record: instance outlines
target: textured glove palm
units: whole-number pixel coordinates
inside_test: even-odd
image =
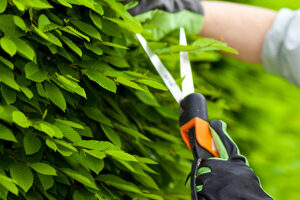
[[[248,166],[244,157],[240,155],[237,147],[226,132],[226,124],[221,121],[212,121],[210,124],[212,133],[221,158],[212,158],[202,161],[197,176],[198,174],[197,180],[198,200],[273,200],[270,196],[266,194],[262,188],[258,179],[254,173]]]
[[[129,10],[130,13],[138,18],[144,25],[144,27],[148,27],[147,31],[152,35],[151,39],[155,40],[159,40],[168,34],[175,30],[179,30],[180,27],[184,27],[186,32],[190,34],[198,34],[202,28],[203,20],[203,11],[199,0],[140,0],[138,6],[135,7]],[[131,2],[129,0],[125,2]]]

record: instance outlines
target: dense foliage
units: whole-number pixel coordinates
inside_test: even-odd
[[[189,189],[184,187],[185,178],[189,172],[192,156],[179,137],[178,122],[178,106],[160,80],[135,38],[135,33],[144,31],[140,23],[126,12],[123,5],[112,0],[0,0],[0,82],[1,88],[0,123],[0,199],[7,199],[157,199],[190,199]],[[193,61],[194,79],[197,91],[203,93],[208,99],[210,119],[222,119],[229,124],[230,132],[250,161],[251,165],[260,176],[264,187],[277,199],[297,199],[299,162],[297,148],[299,142],[297,138],[299,113],[298,101],[300,94],[298,89],[279,79],[265,73],[258,66],[249,66],[223,57],[211,50],[221,50],[234,51],[220,42],[189,36],[189,44],[190,56]],[[152,49],[158,53],[164,62],[180,82],[178,66],[178,52],[182,47],[178,46],[178,31],[161,40],[150,43]],[[144,35],[151,40],[151,34]],[[143,27],[150,30],[154,27]]]

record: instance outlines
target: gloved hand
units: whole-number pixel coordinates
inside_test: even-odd
[[[211,121],[210,125],[213,137],[221,158],[211,158],[202,161],[198,170],[198,176],[196,180],[198,200],[273,200],[269,195],[265,193],[260,184],[259,180],[254,173],[248,166],[244,157],[239,154],[239,151],[236,145],[228,135],[226,132],[226,124],[221,121]]]
[[[186,32],[189,34],[198,34],[202,28],[203,20],[203,12],[202,8],[200,4],[200,0],[139,0],[139,5],[129,10],[128,10],[131,14],[135,16],[144,24],[144,28],[149,28],[147,31],[151,33],[152,35],[151,39],[155,40],[159,40],[168,34],[175,30],[179,30],[180,27],[184,27]],[[127,3],[133,0],[128,0],[124,2]]]

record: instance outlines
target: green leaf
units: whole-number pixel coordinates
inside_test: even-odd
[[[67,2],[68,1],[62,0],[57,0],[57,2],[66,7],[72,8],[72,5]]]
[[[66,27],[59,28],[62,30],[70,34],[74,35],[78,37],[83,38],[89,42],[90,42],[90,38],[78,31],[74,28],[70,26],[66,26]]]
[[[73,51],[78,55],[81,57],[82,56],[82,52],[80,48],[72,41],[68,38],[64,36],[61,36],[62,41]]]
[[[49,32],[46,33],[47,37],[47,41],[48,41],[55,45],[59,47],[62,47],[62,43],[61,42],[55,35]]]
[[[24,57],[32,61],[34,61],[36,55],[34,49],[29,45],[27,41],[16,38],[14,38],[12,39],[15,44],[16,44],[18,53],[19,54]]]
[[[144,104],[156,107],[159,107],[159,104],[155,97],[142,91],[136,91],[135,94]]]
[[[50,175],[55,176],[57,175],[56,172],[55,168],[54,168],[51,166],[45,163],[40,162],[36,162],[34,163],[28,163],[28,166],[35,170],[37,172],[44,175]]]
[[[151,80],[145,79],[141,79],[136,81],[138,82],[153,88],[165,91],[169,91],[168,90],[165,86],[158,82]]]
[[[104,1],[115,11],[125,20],[128,27],[130,27],[130,29],[136,33],[138,33],[143,32],[143,28],[139,21],[128,13],[126,10],[125,6],[120,3],[115,1],[105,0]]]
[[[98,30],[93,26],[87,23],[80,21],[76,20],[72,20],[71,23],[75,25],[78,28],[84,33],[96,39],[101,40],[101,36]]]
[[[57,49],[57,54],[60,55],[64,58],[73,63],[74,61],[74,57],[69,53],[68,52],[68,51],[62,48],[58,48],[60,49]]]
[[[54,182],[55,184],[53,177],[53,176],[46,175],[40,174],[38,174],[39,179],[45,191],[51,188],[52,186],[53,188]]]
[[[66,168],[61,170],[66,174],[66,175],[79,182],[85,185],[90,186],[92,183],[90,179],[86,177],[82,174],[76,171]]]
[[[86,98],[86,94],[84,89],[76,82],[64,76],[57,74],[56,75],[57,79],[65,88],[67,90],[73,93],[75,93],[85,98]],[[69,77],[73,78],[70,76],[69,76]]]
[[[107,56],[103,58],[105,59],[104,60],[109,63],[119,68],[129,68],[130,66],[124,57],[118,56]]]
[[[93,9],[95,4],[94,0],[89,0],[91,1],[85,0],[68,0],[69,3],[77,5],[81,5],[91,9]]]
[[[19,110],[15,107],[10,105],[6,105],[4,106],[0,105],[0,119],[1,119],[7,122],[11,123],[13,122],[12,117],[12,112],[17,111]]]
[[[64,136],[64,137],[73,142],[76,142],[81,140],[81,137],[78,132],[76,132],[73,128],[69,126],[59,122],[55,122],[54,125],[59,128]]]
[[[44,87],[51,102],[52,102],[57,106],[63,111],[65,111],[66,107],[66,102],[64,97],[60,90],[54,84],[46,83],[48,82],[44,83]]]
[[[102,21],[102,27],[103,27],[101,31],[105,33],[106,35],[120,38],[121,36],[122,38],[121,31],[122,31],[119,26],[112,22],[103,18]],[[114,44],[110,42],[108,42],[111,44]],[[113,30],[115,31],[110,31]]]
[[[96,158],[101,159],[105,158],[106,156],[107,155],[103,152],[98,150],[85,150],[83,151],[90,155]]]
[[[35,33],[41,37],[42,38],[48,41],[49,38],[48,37],[46,33],[45,33],[41,30],[35,26],[33,25],[32,27]]]
[[[169,133],[165,133],[165,132],[157,128],[153,127],[145,127],[142,129],[146,130],[154,135],[159,137],[170,141],[176,143],[181,143],[181,140],[177,137]]]
[[[36,86],[38,94],[42,97],[44,97],[48,99],[49,97],[42,84],[40,83],[36,83]]]
[[[127,20],[125,21],[120,19],[107,17],[104,19],[107,19],[113,22],[119,26],[132,32],[137,33],[141,33],[143,30],[142,26],[137,22],[135,21],[132,23],[131,23]]]
[[[5,126],[1,124],[0,125],[0,139],[8,141],[17,142],[17,141],[14,135],[11,131],[10,129],[9,129]]]
[[[4,99],[6,103],[7,104],[9,105],[14,103],[16,100],[16,91],[12,89],[5,85],[1,85],[1,90],[2,96]]]
[[[85,114],[90,118],[100,123],[100,124],[104,124],[110,126],[112,126],[110,119],[105,116],[100,110],[94,107],[85,107],[84,110]]]
[[[34,63],[30,62],[25,65],[25,70],[26,78],[33,81],[37,82],[41,82],[45,80],[46,80],[47,76],[48,73],[45,71],[40,69],[39,66]]]
[[[94,53],[100,56],[101,55],[103,54],[103,51],[97,43],[90,43],[84,42],[84,46],[89,50],[90,50]]]
[[[101,44],[112,47],[123,49],[128,49],[127,47],[114,43],[109,42],[105,41],[101,42]],[[117,64],[118,65],[122,66],[119,68],[125,68],[125,66],[128,67],[127,64],[119,62],[121,63],[118,63],[118,61],[114,61],[114,59],[112,58],[108,58],[107,60],[112,63],[116,63],[115,64],[118,68]],[[123,60],[122,60],[123,62],[125,61]]]
[[[160,190],[158,185],[157,184],[149,175],[145,174],[141,175],[137,174],[134,174],[135,179],[137,180],[145,186],[152,189],[159,191]]]
[[[41,142],[39,138],[35,135],[31,133],[27,133],[23,139],[23,142],[26,155],[31,155],[36,153],[40,150],[41,146]]]
[[[85,127],[78,123],[76,123],[72,121],[60,119],[55,119],[56,121],[62,124],[64,124],[71,127],[79,129],[85,129]]]
[[[163,200],[163,198],[161,196],[154,194],[143,193],[142,196],[157,200]]]
[[[118,77],[117,80],[117,82],[123,85],[139,90],[144,91],[144,89],[134,82],[131,81],[123,77]]]
[[[19,190],[18,189],[16,185],[15,186],[15,181],[13,179],[9,178],[2,174],[0,174],[0,185],[1,185],[5,188],[11,192],[16,195],[18,195]]]
[[[1,62],[7,66],[11,69],[13,70],[14,68],[14,64],[12,62],[1,56],[0,57],[0,62]]]
[[[38,29],[39,29],[44,32],[44,29],[46,26],[51,24],[51,22],[46,15],[42,14],[41,14],[38,19]]]
[[[92,8],[94,11],[101,15],[105,14],[104,13],[103,7],[102,6],[102,2],[98,0],[96,0],[94,6],[94,8]]]
[[[9,37],[11,39],[15,37],[21,37],[23,34],[14,23],[13,20],[13,15],[7,14],[3,14],[1,15],[0,16],[0,22],[1,32],[3,32],[5,36]]]
[[[6,67],[4,67],[0,62],[0,82],[2,82],[11,88],[16,90],[18,91],[20,90],[19,85],[15,82],[14,78],[14,74],[11,70]]]
[[[16,26],[18,26],[21,30],[25,31],[27,28],[27,27],[24,21],[21,17],[17,16],[13,16],[13,20]]]
[[[208,38],[199,38],[191,45],[194,47],[198,47],[198,52],[209,51],[217,50],[221,50],[229,53],[238,54],[237,50],[234,49],[230,47],[228,47],[226,43],[223,43],[223,42]]]
[[[9,191],[1,185],[0,186],[0,198],[3,199],[7,199],[7,198]]]
[[[20,86],[21,91],[23,92],[28,99],[32,99],[33,98],[33,94],[31,90],[28,88],[24,86]]]
[[[59,145],[56,146],[58,146],[58,150],[61,150],[61,147],[63,147],[69,150],[71,150],[71,153],[76,152],[77,152],[77,150],[73,145],[73,144],[66,142],[62,140],[60,140],[54,139],[55,143]]]
[[[89,15],[95,26],[101,30],[102,28],[102,20],[100,16],[90,11],[89,14]]]
[[[105,76],[101,73],[97,71],[93,70],[88,70],[85,74],[90,80],[94,81],[99,84],[99,85],[105,89],[110,91],[114,93],[116,93],[116,86],[115,82]]]
[[[97,177],[97,180],[101,180],[100,181],[117,188],[123,191],[133,192],[136,193],[140,194],[142,193],[140,189],[137,186],[130,182],[124,180],[119,177],[118,177],[114,175],[108,174],[104,174]]]
[[[82,164],[97,174],[101,173],[100,172],[104,167],[104,161],[101,159],[96,158],[89,155],[86,155],[83,160]]]
[[[34,123],[33,127],[38,130],[45,133],[51,137],[51,138],[54,137],[61,139],[63,136],[63,135],[60,130],[59,128],[52,124],[48,122],[44,121],[41,121],[37,123]]]
[[[25,8],[31,8],[42,9],[46,9],[53,8],[53,6],[52,6],[46,1],[37,0],[33,0],[27,1],[21,0],[21,3],[20,1],[14,1],[15,5],[18,2],[20,5],[20,3],[24,5],[22,6],[25,6]],[[22,9],[21,11],[23,11]]]
[[[128,161],[133,161],[137,162],[136,158],[133,156],[121,150],[115,149],[109,149],[111,150],[106,150],[105,153],[115,158],[116,159],[118,159]]]
[[[151,140],[142,134],[135,130],[131,128],[126,127],[118,124],[114,124],[114,127],[119,130],[123,132],[128,134],[129,135],[133,137],[142,139],[146,141],[151,141]]]
[[[18,125],[24,128],[28,128],[31,124],[27,117],[20,111],[13,111],[12,114],[12,121]]]
[[[101,127],[106,136],[110,139],[110,141],[118,147],[121,147],[121,140],[119,136],[113,129],[108,126],[101,124]]]
[[[46,145],[50,148],[56,152],[58,148],[57,147],[57,146],[54,141],[48,138],[46,140]]]
[[[84,128],[85,129],[77,129],[77,132],[82,136],[89,138],[93,138],[93,133],[90,127],[89,127],[84,124],[82,124]]]
[[[18,185],[26,192],[32,187],[33,183],[33,175],[30,169],[25,164],[21,163],[15,163],[10,166],[10,173],[11,177],[15,180],[17,185]]]
[[[6,10],[7,4],[7,0],[0,0],[0,13],[2,13]]]
[[[178,111],[171,108],[167,106],[159,106],[161,107],[157,107],[156,110],[163,116],[170,119],[177,120],[178,120]]]
[[[109,149],[113,147],[113,146],[114,145],[109,142],[104,141],[88,140],[82,140],[80,141],[79,141],[75,143],[74,144],[74,145],[84,148],[95,150],[101,151]]]
[[[11,56],[15,55],[17,51],[17,48],[14,42],[7,37],[2,37],[0,41],[0,44],[3,50]]]

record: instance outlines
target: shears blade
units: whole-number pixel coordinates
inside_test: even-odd
[[[186,51],[181,51],[180,54],[180,66],[181,78],[183,78],[182,85],[182,90],[180,89],[172,76],[168,71],[157,55],[150,49],[145,38],[140,34],[136,34],[136,36],[152,63],[155,68],[171,93],[177,102],[180,103],[181,100],[188,95],[192,93],[194,93],[194,88],[192,75],[191,66],[189,59],[188,52]],[[184,29],[185,28],[180,28],[180,45],[185,46],[187,45],[187,41],[186,36]]]
[[[183,98],[190,94],[194,93],[194,87],[192,74],[191,65],[189,59],[188,52],[186,51],[181,51],[180,54],[180,66],[181,78],[183,78],[182,85],[182,98]],[[186,34],[185,33],[184,28],[180,28],[180,45],[182,46],[186,46],[187,44]]]
[[[141,45],[145,51],[153,65],[157,71],[171,93],[177,102],[179,104],[182,98],[182,93],[180,89],[172,76],[163,64],[159,58],[149,47],[145,38],[140,34],[136,34],[136,36],[138,39]]]

